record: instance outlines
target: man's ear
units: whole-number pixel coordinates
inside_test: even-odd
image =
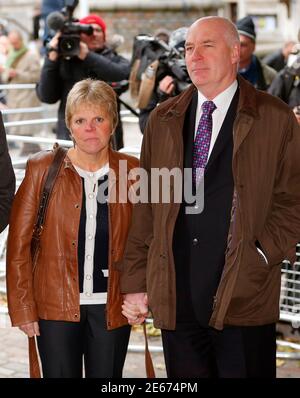
[[[232,47],[231,55],[232,63],[233,64],[238,64],[240,60],[240,45],[239,43],[235,43]]]

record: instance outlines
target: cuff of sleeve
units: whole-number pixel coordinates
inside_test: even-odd
[[[14,311],[9,311],[9,315],[11,319],[12,325],[13,326],[20,326],[20,325],[36,321],[38,320],[37,312],[35,307],[27,307],[22,309]]]

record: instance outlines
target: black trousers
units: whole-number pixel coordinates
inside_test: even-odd
[[[168,377],[227,378],[276,378],[276,335],[275,324],[271,324],[262,326],[240,327],[225,327],[221,332],[212,328],[204,328],[198,325],[197,322],[178,323],[175,331],[162,330],[162,337],[167,373]]]
[[[89,378],[121,378],[126,355],[130,333],[130,326],[125,326],[112,330],[106,330],[105,309],[105,305],[80,305],[80,311],[81,318],[79,323],[62,321],[42,320],[39,321],[40,335],[37,339],[38,347],[42,365],[43,377],[48,378],[81,378],[84,358],[85,377]]]

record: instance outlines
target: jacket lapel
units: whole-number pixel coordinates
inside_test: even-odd
[[[178,97],[178,101],[176,101],[172,107],[165,112],[164,105],[163,103],[161,107],[163,109],[158,113],[164,123],[163,124],[166,128],[166,132],[163,131],[162,133],[168,133],[170,148],[175,158],[179,160],[178,165],[181,168],[183,168],[183,131],[185,118],[185,114],[189,106],[192,99],[193,94],[196,90],[195,86],[191,85],[183,94]]]
[[[233,121],[236,115],[237,106],[239,95],[239,90],[238,88],[232,100],[226,115],[214,146],[207,165],[206,169],[208,170],[210,166],[217,158],[220,155],[230,139],[232,138],[233,125],[232,121]]]
[[[239,101],[238,105],[237,116],[235,120],[233,129],[234,133],[233,137],[234,141],[233,157],[234,159],[239,148],[250,131],[251,130],[254,119],[258,117],[256,98],[256,89],[248,82],[244,79],[238,75],[238,82],[240,90]]]

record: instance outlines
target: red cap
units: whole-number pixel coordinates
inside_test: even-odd
[[[105,37],[106,29],[106,25],[103,19],[99,16],[95,14],[91,14],[87,16],[79,20],[81,21],[78,21],[82,24],[96,24],[101,27],[102,30],[104,34],[104,38]]]

